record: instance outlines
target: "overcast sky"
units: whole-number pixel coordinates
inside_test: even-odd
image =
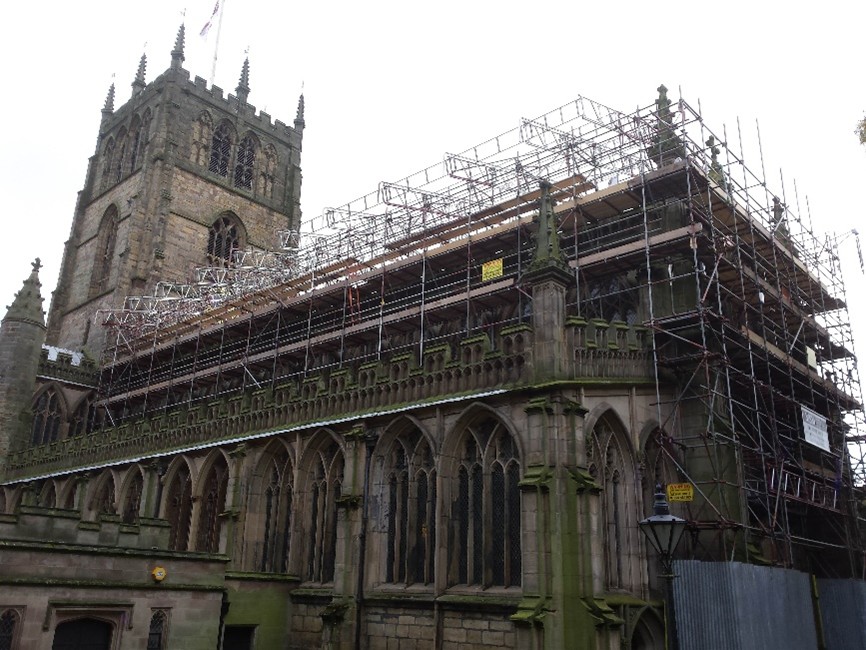
[[[520,117],[534,117],[582,95],[626,112],[651,103],[661,82],[698,107],[714,131],[736,132],[738,118],[746,141],[743,152],[749,166],[760,170],[761,159],[754,136],[759,121],[767,183],[779,194],[781,167],[788,190],[796,179],[802,204],[807,194],[813,219],[820,229],[843,233],[864,223],[861,189],[866,182],[866,148],[859,146],[853,131],[866,106],[862,67],[866,3],[858,2],[783,3],[538,2],[521,4],[445,0],[428,4],[400,2],[279,2],[272,0],[226,0],[215,83],[233,93],[247,47],[251,64],[251,103],[290,124],[303,83],[306,100],[306,130],[304,135],[302,209],[306,218],[375,190],[380,180],[396,180],[518,125]],[[148,53],[148,82],[169,66],[170,54],[179,23],[187,22],[186,70],[210,78],[216,26],[204,40],[197,35],[213,9],[215,0],[81,1],[9,2],[0,29],[4,89],[0,113],[6,131],[0,158],[0,188],[7,224],[0,289],[0,306],[9,304],[37,255],[43,259],[42,283],[47,310],[88,158],[94,153],[101,108],[114,74],[118,107],[128,99],[139,57]],[[866,278],[860,275],[854,241],[851,237],[841,246],[855,325],[866,324]]]

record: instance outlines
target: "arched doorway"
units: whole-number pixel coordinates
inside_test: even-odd
[[[79,618],[61,623],[56,626],[52,650],[110,650],[114,625],[108,622],[90,618]]]

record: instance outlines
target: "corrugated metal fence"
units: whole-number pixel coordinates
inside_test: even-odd
[[[678,576],[673,580],[675,611],[680,650],[814,650],[818,647],[809,576],[798,571],[727,562],[676,561],[673,572]],[[863,648],[863,644],[836,647]]]
[[[819,601],[827,650],[845,650],[866,648],[866,582],[855,580],[828,580],[820,579],[818,583]]]

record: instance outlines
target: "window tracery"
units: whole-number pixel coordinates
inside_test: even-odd
[[[634,504],[634,470],[630,454],[619,430],[609,418],[603,417],[595,425],[588,440],[587,461],[590,473],[602,488],[601,517],[600,521],[604,539],[603,549],[607,588],[622,588],[628,586],[628,538],[633,532],[633,523],[639,519]]]
[[[0,615],[0,650],[12,650],[15,646],[16,636],[20,623],[20,614],[14,609],[9,608],[3,611]]]
[[[219,552],[220,532],[220,514],[224,511],[228,479],[228,467],[224,458],[220,455],[206,474],[203,482],[204,490],[201,499],[201,509],[199,520],[196,550],[213,553]]]
[[[247,135],[238,144],[234,170],[234,183],[235,187],[246,189],[252,189],[253,171],[256,153],[256,145],[255,140],[251,135]]]
[[[139,512],[143,489],[143,479],[141,474],[137,469],[133,469],[132,474],[131,481],[127,488],[123,504],[121,516],[124,524],[134,524],[138,522],[139,516]]]
[[[316,452],[310,477],[308,543],[306,569],[306,580],[324,583],[332,582],[334,577],[337,531],[336,527],[337,515],[337,500],[340,496],[343,477],[344,462],[342,453],[335,442],[331,440]]]
[[[264,490],[264,516],[261,554],[258,563],[258,571],[286,573],[288,569],[287,562],[291,539],[292,507],[293,491],[292,470],[288,454],[283,450],[271,458],[267,470],[267,484]]]
[[[455,535],[456,551],[450,578],[450,584],[493,586],[519,586],[521,579],[520,509],[519,487],[520,467],[516,446],[508,430],[496,419],[488,417],[467,428],[463,440],[456,481],[457,494],[452,506],[452,518],[456,525]]]
[[[100,223],[97,238],[97,247],[91,279],[91,296],[97,295],[105,291],[110,285],[111,274],[114,258],[119,217],[116,205],[111,205],[106,210]]]
[[[174,550],[187,550],[189,541],[189,533],[192,511],[192,489],[189,469],[183,462],[172,477],[167,492],[165,511],[165,518],[170,524],[169,549]]]
[[[212,225],[209,232],[207,255],[210,263],[215,265],[228,266],[233,260],[233,253],[241,247],[241,231],[237,220],[228,215],[222,215]]]
[[[111,183],[111,179],[114,159],[115,142],[113,138],[109,138],[103,150],[102,162],[101,185],[103,190],[108,188]]]
[[[212,137],[210,152],[209,171],[224,177],[228,176],[233,139],[233,132],[230,126],[227,122],[222,122],[217,128]]]
[[[155,610],[152,615],[149,626],[147,646],[147,650],[165,650],[166,646],[166,636],[168,619],[167,614],[164,610]]]
[[[39,394],[34,405],[31,435],[31,441],[34,446],[48,444],[56,441],[59,437],[63,415],[63,411],[60,394],[52,387],[50,387]]]
[[[110,472],[106,472],[104,479],[98,487],[93,500],[93,510],[97,515],[108,514],[115,514],[116,510],[115,501],[115,485],[113,476]]]
[[[386,582],[412,584],[429,584],[433,581],[436,531],[435,525],[436,477],[431,449],[428,443],[418,430],[414,429],[396,439],[391,447],[386,475],[387,497],[387,552],[385,578]]]

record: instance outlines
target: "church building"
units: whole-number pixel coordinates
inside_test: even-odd
[[[784,197],[772,194],[686,100],[670,100],[663,85],[654,104],[627,115],[583,97],[425,169],[315,217],[301,219],[301,152],[305,124],[303,95],[290,125],[250,105],[250,66],[245,60],[234,95],[186,72],[181,26],[166,71],[148,83],[143,56],[128,101],[118,108],[110,88],[46,320],[37,259],[0,326],[0,650],[51,649],[245,650],[326,648],[399,650],[603,648],[607,650],[856,647],[866,646],[866,629],[850,623],[866,609],[862,508],[866,470],[864,411],[837,251]],[[673,521],[680,543],[655,549],[645,534]]]

